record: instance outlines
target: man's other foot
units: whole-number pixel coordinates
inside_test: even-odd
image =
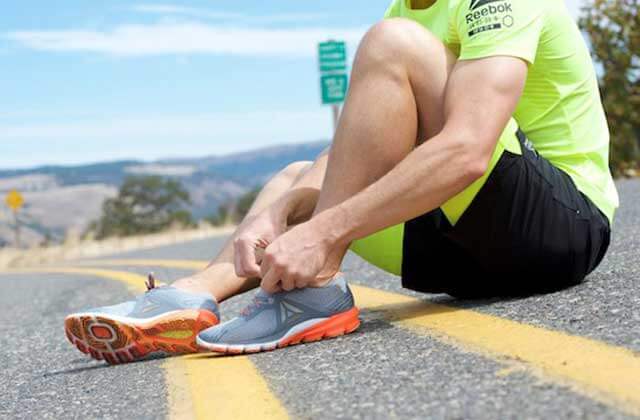
[[[116,305],[87,310],[69,315],[65,320],[65,330],[67,338],[82,352],[98,360],[104,360],[111,364],[124,363],[158,355],[173,355],[197,352],[196,339],[197,333],[219,323],[218,305],[209,295],[189,293],[170,286],[155,287],[155,281],[150,274],[147,285],[148,291],[134,300]]]
[[[221,353],[251,353],[276,349],[303,342],[310,342],[340,336],[355,331],[360,324],[359,311],[354,305],[353,296],[343,276],[339,275],[323,288],[307,288],[273,294],[268,294],[261,289],[256,295],[253,302],[243,310],[240,316],[229,321],[201,332],[197,338],[197,344],[202,348]]]

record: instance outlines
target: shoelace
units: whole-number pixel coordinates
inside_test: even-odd
[[[257,294],[253,299],[251,303],[243,309],[240,313],[243,316],[248,316],[252,314],[257,310],[264,305],[272,302],[273,298],[259,294]]]
[[[265,251],[269,244],[270,243],[266,240],[261,238],[259,238],[254,245],[254,254],[256,261],[256,263],[261,264]]]
[[[155,277],[153,272],[150,272],[148,275],[147,279],[145,282],[146,288],[147,286],[147,291],[151,291],[151,290],[156,288],[156,282]]]

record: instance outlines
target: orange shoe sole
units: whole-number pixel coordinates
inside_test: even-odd
[[[275,349],[303,343],[308,343],[333,338],[354,332],[360,325],[359,313],[359,309],[355,307],[354,308],[321,321],[301,331],[288,333],[281,339],[273,342],[263,343],[256,343],[241,345],[221,344],[214,344],[205,342],[199,339],[197,341],[198,346],[205,350],[226,354],[244,354],[275,350]]]
[[[198,332],[220,323],[215,314],[204,310],[184,310],[172,312],[149,320],[144,320],[122,317],[112,317],[108,315],[85,313],[72,314],[65,319],[65,332],[68,340],[82,352],[97,360],[104,360],[110,364],[117,364],[135,361],[157,354],[170,355],[176,355],[199,352],[199,348],[196,344],[196,339]]]

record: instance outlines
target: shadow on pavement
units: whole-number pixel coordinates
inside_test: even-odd
[[[524,299],[520,297],[514,298],[497,298],[470,300],[468,299],[460,299],[448,296],[422,299],[411,302],[398,303],[383,305],[365,309],[361,312],[364,319],[363,327],[372,321],[376,321],[387,326],[386,328],[391,328],[389,322],[409,320],[423,316],[457,312],[457,311],[478,308],[491,305],[497,302],[514,301]],[[386,327],[376,326],[374,330]]]

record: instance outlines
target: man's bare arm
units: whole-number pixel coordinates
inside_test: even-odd
[[[311,221],[320,231],[324,231],[331,242],[344,244],[415,217],[438,207],[481,177],[486,171],[498,139],[516,107],[526,80],[527,66],[524,61],[511,57],[491,57],[483,59],[458,62],[452,72],[447,87],[445,102],[445,126],[441,132],[417,148],[385,176],[353,197],[338,205],[321,213]]]
[[[327,147],[316,159],[311,167],[301,176],[297,179],[286,193],[269,206],[243,223],[238,231],[234,240],[234,265],[237,277],[256,277],[260,275],[259,263],[262,253],[255,246],[260,243],[268,243],[286,231],[288,227],[307,221],[311,216],[315,208],[326,169],[329,151]]]

